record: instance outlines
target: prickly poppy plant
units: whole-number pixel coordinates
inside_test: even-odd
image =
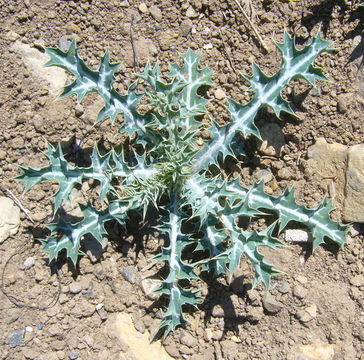
[[[96,123],[107,117],[113,122],[118,114],[122,114],[125,122],[119,132],[127,132],[139,150],[128,158],[123,150],[114,149],[102,154],[96,145],[93,150],[90,167],[74,166],[67,162],[60,146],[47,145],[48,166],[41,168],[21,167],[22,173],[17,179],[26,182],[25,190],[44,180],[56,180],[60,186],[54,197],[55,212],[66,201],[70,200],[70,193],[74,186],[90,179],[96,179],[100,185],[99,197],[103,207],[97,208],[90,204],[81,206],[84,218],[79,222],[71,223],[61,219],[47,226],[52,234],[42,242],[51,262],[64,251],[75,265],[81,253],[80,249],[85,235],[90,234],[100,242],[106,233],[105,222],[116,220],[124,227],[131,210],[145,216],[150,205],[159,210],[160,215],[158,229],[166,238],[166,244],[155,258],[168,264],[168,274],[156,292],[168,296],[169,303],[159,327],[165,336],[186,321],[182,307],[187,304],[197,306],[200,300],[199,290],[181,285],[197,277],[197,269],[217,276],[228,273],[233,274],[244,255],[252,264],[255,271],[254,286],[262,282],[268,290],[271,277],[280,272],[265,261],[258,247],[267,246],[273,249],[283,245],[276,236],[292,221],[304,224],[312,233],[314,249],[328,239],[343,247],[347,228],[331,220],[330,213],[333,209],[331,202],[325,199],[315,208],[309,208],[295,203],[294,188],[288,189],[279,196],[265,194],[262,181],[248,188],[241,185],[239,178],[229,180],[221,175],[212,175],[211,168],[219,169],[225,158],[243,155],[241,143],[249,136],[260,138],[260,133],[254,122],[257,112],[264,107],[271,107],[278,117],[282,112],[293,113],[289,103],[280,95],[283,88],[293,79],[302,78],[313,84],[318,80],[327,80],[321,70],[313,66],[314,59],[323,52],[332,50],[330,42],[323,40],[319,32],[308,46],[298,51],[292,38],[285,32],[283,43],[276,44],[282,56],[282,63],[278,72],[270,77],[264,74],[257,65],[253,64],[251,76],[246,76],[254,95],[250,102],[242,104],[228,98],[228,110],[231,116],[230,124],[219,126],[214,121],[209,129],[212,139],[199,146],[197,138],[203,124],[197,119],[206,112],[207,100],[198,94],[199,87],[212,85],[212,71],[207,67],[199,69],[200,56],[190,50],[181,55],[184,65],[172,64],[168,76],[169,82],[162,81],[158,64],[152,67],[149,63],[124,95],[118,94],[113,85],[118,64],[109,62],[109,54],[105,53],[97,70],[91,70],[78,55],[74,41],[67,52],[51,48],[46,49],[50,59],[46,65],[62,67],[74,76],[74,81],[65,87],[61,97],[75,94],[80,102],[89,91],[97,91],[105,102],[97,117]],[[276,219],[262,231],[250,231],[238,225],[238,217],[253,219],[269,214]],[[143,113],[138,111],[138,105],[144,96],[150,110]],[[144,93],[137,92],[140,81],[148,84]],[[187,246],[191,251],[183,251]]]

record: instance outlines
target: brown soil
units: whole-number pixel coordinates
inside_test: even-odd
[[[152,62],[159,60],[163,73],[168,70],[167,63],[181,60],[177,56],[189,47],[202,54],[202,65],[213,69],[215,85],[208,90],[210,115],[221,123],[228,121],[225,100],[217,100],[215,95],[218,88],[237,101],[248,100],[247,83],[239,73],[249,73],[253,59],[268,75],[277,70],[281,59],[272,39],[281,41],[285,28],[302,46],[321,28],[326,39],[333,41],[337,51],[321,55],[316,63],[332,81],[319,83],[315,90],[304,81],[294,81],[284,93],[292,103],[299,117],[284,116],[282,122],[269,112],[260,114],[256,124],[274,123],[282,129],[285,144],[279,157],[262,157],[254,148],[250,163],[242,169],[245,183],[253,183],[262,169],[270,169],[276,180],[270,189],[276,193],[295,183],[299,200],[310,206],[317,204],[328,192],[327,187],[305,168],[308,148],[321,136],[328,141],[350,145],[364,142],[363,105],[363,71],[358,69],[361,59],[350,61],[357,43],[360,1],[318,0],[300,1],[266,0],[253,1],[253,14],[245,7],[269,49],[266,55],[233,0],[144,1],[149,11],[143,13],[140,1],[105,0],[98,1],[0,0],[1,37],[0,140],[2,144],[0,159],[2,186],[12,191],[38,222],[36,228],[23,214],[20,231],[0,245],[1,270],[12,253],[17,253],[9,262],[3,279],[7,292],[26,303],[42,306],[51,302],[58,286],[57,277],[47,265],[38,238],[45,234],[45,224],[51,221],[53,184],[43,183],[22,196],[23,184],[13,180],[19,173],[18,165],[40,166],[45,164],[45,139],[51,142],[67,141],[73,137],[80,140],[93,123],[90,115],[76,116],[74,97],[55,101],[47,84],[41,83],[10,48],[17,39],[36,48],[42,45],[57,47],[61,37],[77,37],[80,54],[89,66],[96,66],[105,49],[111,53],[111,60],[124,62],[118,73],[116,87],[122,92],[135,78],[130,33],[131,15],[135,17],[133,28],[141,69],[149,56]],[[289,245],[273,254],[267,251],[268,258],[285,273],[274,278],[270,292],[282,306],[275,315],[264,310],[262,302],[265,293],[263,286],[251,291],[252,271],[244,262],[239,270],[240,283],[232,287],[224,276],[214,281],[196,283],[207,297],[197,310],[191,310],[186,314],[191,324],[177,330],[163,341],[167,351],[178,359],[311,359],[302,353],[303,345],[333,344],[333,352],[328,359],[363,359],[363,285],[359,280],[363,273],[363,229],[356,225],[349,233],[345,248],[342,252],[331,246],[322,246],[313,254],[303,245]],[[139,234],[121,235],[121,239],[111,242],[98,263],[94,264],[85,255],[76,270],[67,264],[60,265],[61,293],[58,303],[45,311],[18,307],[0,293],[0,359],[129,359],[128,349],[108,333],[106,324],[114,312],[130,312],[138,330],[148,329],[152,333],[160,319],[164,304],[147,298],[140,285],[140,278],[157,273],[157,267],[142,271],[160,246],[159,240],[151,239],[143,251],[136,252],[130,243]],[[117,128],[106,121],[87,136],[86,146],[102,140],[107,147],[121,140],[115,135]],[[21,346],[9,347],[9,332],[27,327]],[[318,310],[312,320],[304,323],[299,320],[301,310],[314,306]],[[120,272],[127,266],[136,267],[136,282],[133,286]],[[149,13],[152,5],[157,6],[163,15],[157,20]],[[24,259],[35,257],[35,266],[25,270]],[[95,97],[90,95],[83,104],[84,109],[91,109]],[[281,180],[276,174],[283,168],[289,169],[289,176]],[[186,335],[190,335],[199,341],[186,346]],[[77,293],[70,284],[79,283],[82,290]],[[336,205],[335,218],[340,219],[340,204]],[[103,311],[95,311],[95,305],[104,303]],[[185,36],[189,26],[193,29]]]

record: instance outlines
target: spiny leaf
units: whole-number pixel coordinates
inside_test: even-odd
[[[203,232],[203,237],[199,239],[195,251],[209,251],[209,258],[200,262],[203,266],[202,270],[208,272],[212,271],[215,276],[227,273],[229,259],[226,257],[222,257],[220,256],[226,249],[224,245],[228,238],[226,231],[222,229],[218,230],[216,227],[217,221],[214,217],[210,216],[203,223],[203,224],[199,230]]]
[[[155,257],[156,260],[167,261],[169,265],[169,272],[168,276],[163,282],[158,291],[170,296],[168,309],[159,327],[161,329],[165,327],[165,336],[177,326],[185,322],[182,312],[182,305],[187,304],[195,305],[201,299],[196,295],[198,291],[184,290],[178,285],[178,280],[185,279],[190,279],[197,278],[193,265],[188,264],[182,260],[182,251],[185,246],[194,242],[194,240],[185,235],[181,230],[182,222],[185,216],[179,209],[179,203],[175,193],[172,193],[171,202],[169,206],[169,221],[163,224],[164,233],[169,234],[169,246],[162,249],[162,252]]]
[[[61,251],[65,249],[68,257],[72,260],[73,264],[76,265],[78,258],[80,254],[81,240],[84,235],[90,234],[101,243],[102,237],[106,232],[104,225],[105,222],[111,220],[113,218],[108,211],[98,211],[90,205],[84,206],[80,205],[82,211],[84,216],[83,220],[77,223],[69,223],[61,218],[57,222],[46,225],[51,231],[51,236],[45,240],[41,240],[44,246],[43,251],[49,254],[49,261],[56,259]]]
[[[281,273],[271,265],[265,262],[263,256],[259,251],[259,246],[268,246],[272,248],[284,245],[271,235],[276,224],[274,223],[264,230],[260,232],[252,231],[254,232],[249,232],[243,231],[235,225],[233,221],[224,218],[223,222],[229,229],[231,236],[232,246],[221,255],[222,258],[227,257],[229,264],[230,276],[234,273],[235,269],[239,266],[241,258],[243,255],[247,256],[250,261],[253,265],[255,270],[255,276],[253,286],[257,285],[261,282],[263,282],[266,288],[269,289],[270,278],[275,275]]]
[[[131,136],[135,131],[145,133],[145,125],[149,118],[141,115],[135,110],[142,96],[135,92],[136,84],[131,85],[126,95],[121,95],[114,89],[113,84],[115,77],[114,75],[119,66],[119,63],[110,64],[108,52],[101,59],[98,71],[91,70],[78,55],[76,43],[74,39],[66,53],[56,48],[47,48],[45,49],[50,58],[45,66],[58,66],[70,72],[75,76],[75,80],[71,84],[66,86],[60,97],[68,96],[75,93],[79,102],[83,99],[86,94],[91,91],[97,91],[102,97],[104,101],[104,106],[100,111],[95,122],[98,122],[106,117],[110,117],[113,122],[118,114],[123,114],[127,125],[125,129]]]
[[[51,163],[49,166],[42,168],[34,168],[20,167],[22,174],[16,178],[26,183],[25,191],[28,191],[31,187],[40,182],[46,180],[54,180],[58,182],[59,188],[56,194],[54,195],[55,199],[55,213],[64,199],[65,200],[70,201],[70,194],[75,184],[82,184],[83,169],[74,167],[65,160],[60,144],[56,148],[48,142],[47,145],[48,151],[44,153],[49,159]]]
[[[259,109],[269,106],[273,109],[278,117],[282,111],[292,113],[290,106],[281,96],[281,92],[286,85],[293,79],[300,78],[304,78],[312,84],[317,80],[327,80],[320,69],[313,67],[312,62],[324,51],[328,51],[333,50],[330,42],[321,39],[320,32],[314,37],[310,45],[301,50],[296,49],[293,39],[285,31],[284,36],[284,42],[281,44],[276,44],[282,55],[282,65],[280,69],[277,73],[270,77],[266,76],[254,62],[253,65],[253,75],[244,77],[250,82],[251,88],[255,93],[253,99],[246,104],[240,104],[228,98],[229,109],[232,119],[231,123],[222,128],[219,136],[216,137],[204,146],[197,158],[193,169],[197,172],[203,169],[206,169],[209,163],[214,164],[219,153],[230,144],[236,132],[241,132],[245,137],[252,135],[260,138],[259,132],[254,124],[254,120]]]
[[[325,237],[330,239],[342,247],[346,240],[346,233],[350,227],[342,226],[330,219],[330,213],[334,208],[331,202],[325,199],[315,208],[308,208],[303,205],[298,205],[295,200],[294,193],[294,188],[286,189],[282,195],[276,197],[269,195],[264,192],[264,183],[262,182],[253,185],[249,191],[240,185],[238,181],[229,183],[226,187],[227,191],[232,191],[232,201],[240,198],[241,202],[247,202],[250,208],[263,211],[265,209],[277,214],[279,218],[279,231],[282,231],[290,221],[301,223],[308,227],[312,232],[314,241],[313,246],[314,249],[323,242]]]
[[[207,66],[201,70],[198,69],[201,55],[194,53],[188,48],[187,52],[181,55],[184,61],[184,65],[180,66],[177,64],[172,64],[170,73],[167,75],[171,78],[176,77],[178,80],[187,84],[183,89],[180,103],[181,109],[181,117],[192,120],[194,116],[204,114],[206,111],[207,100],[198,95],[197,90],[203,85],[212,85],[211,75],[214,73]],[[193,120],[191,124],[186,123],[186,126],[190,127],[194,124]]]

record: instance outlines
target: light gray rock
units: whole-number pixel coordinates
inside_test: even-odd
[[[18,329],[20,330],[16,330],[9,333],[8,336],[9,346],[13,348],[14,347],[21,345],[24,337],[25,330],[23,329]]]
[[[82,291],[82,287],[80,283],[76,282],[74,282],[70,284],[69,289],[72,294],[77,294],[81,292]]]
[[[288,242],[296,243],[299,242],[312,242],[312,238],[311,234],[303,230],[295,229],[287,229],[285,233],[285,240]]]
[[[180,25],[180,29],[181,33],[183,36],[187,36],[190,32],[192,30],[193,24],[191,20],[190,19],[186,19],[182,21]]]
[[[303,309],[298,311],[296,314],[296,316],[301,322],[305,323],[310,321],[317,317],[317,306],[314,304],[311,305]]]
[[[189,7],[186,12],[186,16],[189,18],[194,18],[198,17],[198,13],[194,10],[192,6],[189,6]]]
[[[122,274],[125,279],[132,284],[135,284],[136,280],[136,270],[134,267],[128,266],[129,267],[124,267],[121,271]]]
[[[258,181],[264,181],[265,184],[269,182],[273,179],[273,175],[269,169],[261,169],[257,174]]]
[[[61,36],[59,40],[59,46],[60,50],[64,51],[62,52],[67,52],[71,44],[71,40],[67,39],[67,37],[65,36]]]
[[[158,298],[160,296],[154,293],[154,291],[160,286],[161,282],[160,280],[146,278],[141,281],[141,288],[144,293],[150,300],[154,300]]]
[[[185,332],[181,332],[180,338],[180,342],[184,345],[185,345],[191,348],[197,345],[198,343],[197,339],[194,337],[189,333]]]
[[[4,197],[0,197],[0,243],[7,239],[11,235],[15,235],[18,230],[20,223],[20,210],[14,203],[10,198]]]
[[[23,262],[25,268],[28,269],[29,269],[35,265],[35,258],[33,257],[28,257],[24,262],[24,264]]]
[[[275,299],[275,297],[269,293],[267,293],[263,298],[263,306],[266,311],[270,313],[275,314],[281,311],[283,307],[283,304]]]
[[[319,138],[313,146],[309,148],[308,153],[309,160],[308,160],[306,165],[307,169],[314,174],[316,178],[320,179],[320,176],[328,185],[331,181],[335,187],[335,193],[329,195],[335,202],[342,204],[344,203],[345,173],[348,150],[346,146],[336,143],[332,144],[328,144],[324,138]]]
[[[359,144],[351,147],[348,152],[348,156],[346,174],[345,199],[344,203],[343,216],[344,220],[348,222],[357,222],[364,223],[364,149],[364,144]]]
[[[48,83],[47,86],[50,90],[51,94],[58,96],[63,89],[67,79],[66,75],[65,70],[59,68],[53,67],[44,67],[44,65],[49,59],[48,55],[39,51],[35,48],[33,48],[29,45],[22,43],[19,39],[11,46],[10,50],[22,56],[24,62],[26,66],[33,75],[34,79],[41,81],[45,81]]]
[[[78,359],[79,355],[78,353],[72,350],[71,350],[68,355],[68,356],[70,360],[74,360]]]
[[[290,285],[287,281],[283,281],[278,284],[277,289],[281,294],[285,294],[289,292],[290,290]]]
[[[153,18],[158,22],[162,21],[162,14],[161,10],[156,6],[154,5],[152,6],[151,6],[149,10]]]

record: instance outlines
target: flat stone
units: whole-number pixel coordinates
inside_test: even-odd
[[[11,30],[12,31],[10,31],[6,34],[6,38],[9,40],[14,42],[15,41],[19,39],[20,37],[20,35],[15,32]]]
[[[152,17],[158,22],[162,21],[163,15],[162,17],[162,13],[161,11],[157,6],[153,5],[154,6],[151,6],[149,10],[151,14]]]
[[[20,330],[16,330],[9,333],[8,336],[9,346],[13,348],[14,347],[21,345],[22,343],[25,331],[24,329],[18,329]]]
[[[290,355],[289,359],[293,358],[299,360],[299,359],[304,360],[328,360],[341,359],[336,357],[339,354],[335,354],[335,350],[338,346],[335,344],[322,343],[320,339],[316,339],[312,344],[303,345],[299,345],[297,348],[293,349],[292,358]]]
[[[271,171],[268,169],[261,169],[257,174],[258,181],[263,181],[265,184],[269,182],[273,179],[273,175]]]
[[[138,9],[141,13],[145,14],[148,13],[148,8],[146,4],[145,3],[141,3],[138,7]]]
[[[59,68],[53,67],[44,67],[44,65],[49,59],[48,55],[34,48],[29,45],[22,43],[19,39],[11,46],[10,50],[15,52],[22,56],[24,62],[26,66],[33,74],[34,79],[41,81],[41,80],[46,81],[51,94],[58,96],[63,89],[66,82],[67,78],[65,70]]]
[[[11,235],[15,235],[18,230],[20,223],[20,210],[9,197],[0,197],[0,243],[7,239]]]
[[[24,262],[24,264],[23,262],[25,268],[28,269],[29,269],[35,265],[35,258],[33,257],[28,257]]]
[[[308,149],[308,156],[307,167],[311,173],[315,174],[316,177],[324,179],[329,185],[329,181],[333,182],[335,186],[335,194],[331,194],[335,203],[336,202],[342,204],[344,203],[344,197],[346,177],[345,174],[348,150],[346,146],[336,143],[328,144],[324,138],[319,138],[313,146]]]
[[[73,41],[69,40],[66,36],[61,36],[59,40],[59,47],[61,51],[66,52],[67,52],[72,42]]]
[[[289,292],[290,290],[290,285],[287,281],[283,281],[278,284],[277,289],[280,293],[285,294]]]
[[[287,229],[285,232],[285,240],[288,242],[296,243],[299,242],[312,242],[312,235],[306,231],[298,229]]]
[[[174,358],[179,358],[180,356],[180,354],[175,344],[173,343],[171,344],[170,344],[166,346],[165,347],[166,352],[171,356]]]
[[[275,297],[269,293],[266,293],[264,297],[263,298],[263,306],[266,311],[270,313],[275,314],[281,311],[283,307],[283,304],[275,299]]]
[[[344,220],[348,222],[355,222],[364,223],[364,149],[364,144],[359,144],[351,147],[348,152],[347,168],[346,173],[345,197],[343,215]]]
[[[123,276],[126,280],[132,284],[135,284],[136,280],[136,271],[134,267],[128,266],[130,267],[124,267],[121,272]]]
[[[80,283],[76,282],[74,282],[70,284],[69,289],[70,293],[75,294],[77,294],[81,292],[82,291],[82,287]]]
[[[189,6],[189,7],[186,12],[186,16],[189,18],[194,18],[198,17],[198,13],[194,10],[192,6]]]
[[[221,100],[225,98],[225,96],[226,96],[224,91],[221,89],[217,89],[214,93],[215,97],[217,100]]]
[[[128,358],[138,360],[160,359],[161,360],[174,360],[166,351],[161,344],[160,340],[156,340],[151,343],[149,339],[150,335],[147,329],[144,334],[138,333],[135,328],[130,314],[120,313],[112,316],[107,322],[105,328],[106,336],[116,338],[120,344],[120,346],[126,347],[127,349]],[[115,345],[119,347],[119,344]]]
[[[151,300],[155,300],[160,297],[159,296],[159,295],[154,293],[154,289],[155,290],[160,286],[161,282],[160,280],[150,279],[146,278],[148,279],[143,279],[141,282],[141,288],[144,293],[147,297],[147,298]]]
[[[188,346],[188,347],[192,348],[198,344],[198,342],[196,338],[189,333],[182,331],[180,337],[180,342],[184,345]]]
[[[180,29],[181,33],[183,36],[187,36],[190,32],[192,30],[193,24],[191,20],[190,19],[186,19],[182,21],[180,25]]]
[[[364,286],[364,275],[362,274],[360,274],[355,276],[351,278],[350,277],[350,281],[349,279],[351,285],[358,287]]]
[[[308,294],[308,290],[301,285],[296,285],[293,290],[293,295],[298,298],[300,299],[304,299],[307,295]]]
[[[317,306],[314,304],[312,304],[304,309],[300,310],[296,313],[296,317],[303,323],[309,322],[315,318],[316,318],[317,314]]]

